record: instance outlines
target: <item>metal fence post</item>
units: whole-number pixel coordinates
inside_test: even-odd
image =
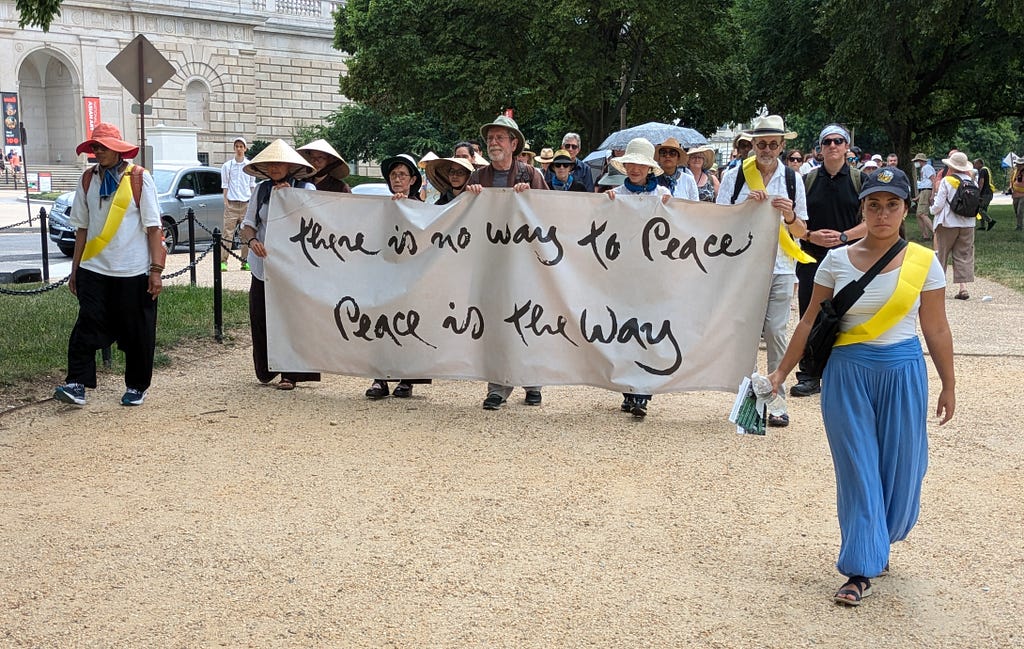
[[[48,242],[48,238],[47,213],[44,207],[40,207],[39,213],[41,241],[42,269],[43,281],[49,283]]]
[[[197,284],[195,246],[195,214],[193,208],[189,207],[187,213],[188,223],[189,245],[190,281],[190,285],[194,288]]]
[[[221,261],[222,246],[221,245],[222,237],[219,228],[213,229],[214,250],[213,261],[214,265],[213,272],[213,288],[215,339],[219,342],[223,342],[222,286]]]

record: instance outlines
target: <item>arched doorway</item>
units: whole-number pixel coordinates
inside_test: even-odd
[[[73,164],[77,157],[74,152],[81,133],[79,128],[82,96],[80,77],[63,55],[58,52],[43,48],[30,53],[23,62],[18,72],[18,87],[20,110],[26,130],[27,143],[24,147],[27,160],[34,165]]]

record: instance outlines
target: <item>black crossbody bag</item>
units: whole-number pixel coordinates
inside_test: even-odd
[[[807,340],[800,368],[814,378],[821,378],[839,333],[839,326],[842,317],[863,294],[866,287],[889,262],[906,247],[907,243],[904,239],[899,239],[861,278],[844,286],[837,295],[823,301]]]

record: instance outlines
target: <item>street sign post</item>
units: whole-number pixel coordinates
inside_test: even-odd
[[[145,114],[151,114],[151,107],[145,105],[146,101],[166,83],[175,73],[175,68],[155,47],[144,35],[140,34],[107,64],[106,68],[139,103],[140,140],[141,164],[146,165],[145,152]]]

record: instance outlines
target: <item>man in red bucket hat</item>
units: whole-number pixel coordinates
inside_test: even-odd
[[[116,342],[125,355],[125,392],[121,399],[122,406],[142,405],[151,381],[155,348],[157,304],[165,258],[156,188],[152,177],[146,170],[127,161],[138,153],[139,147],[124,141],[118,128],[102,121],[94,127],[92,136],[77,147],[76,152],[94,155],[98,163],[83,174],[76,192],[69,220],[77,230],[69,288],[79,301],[79,313],[68,343],[68,371],[65,384],[56,388],[54,396],[59,401],[80,406],[86,403],[85,387],[96,388],[95,351]]]

